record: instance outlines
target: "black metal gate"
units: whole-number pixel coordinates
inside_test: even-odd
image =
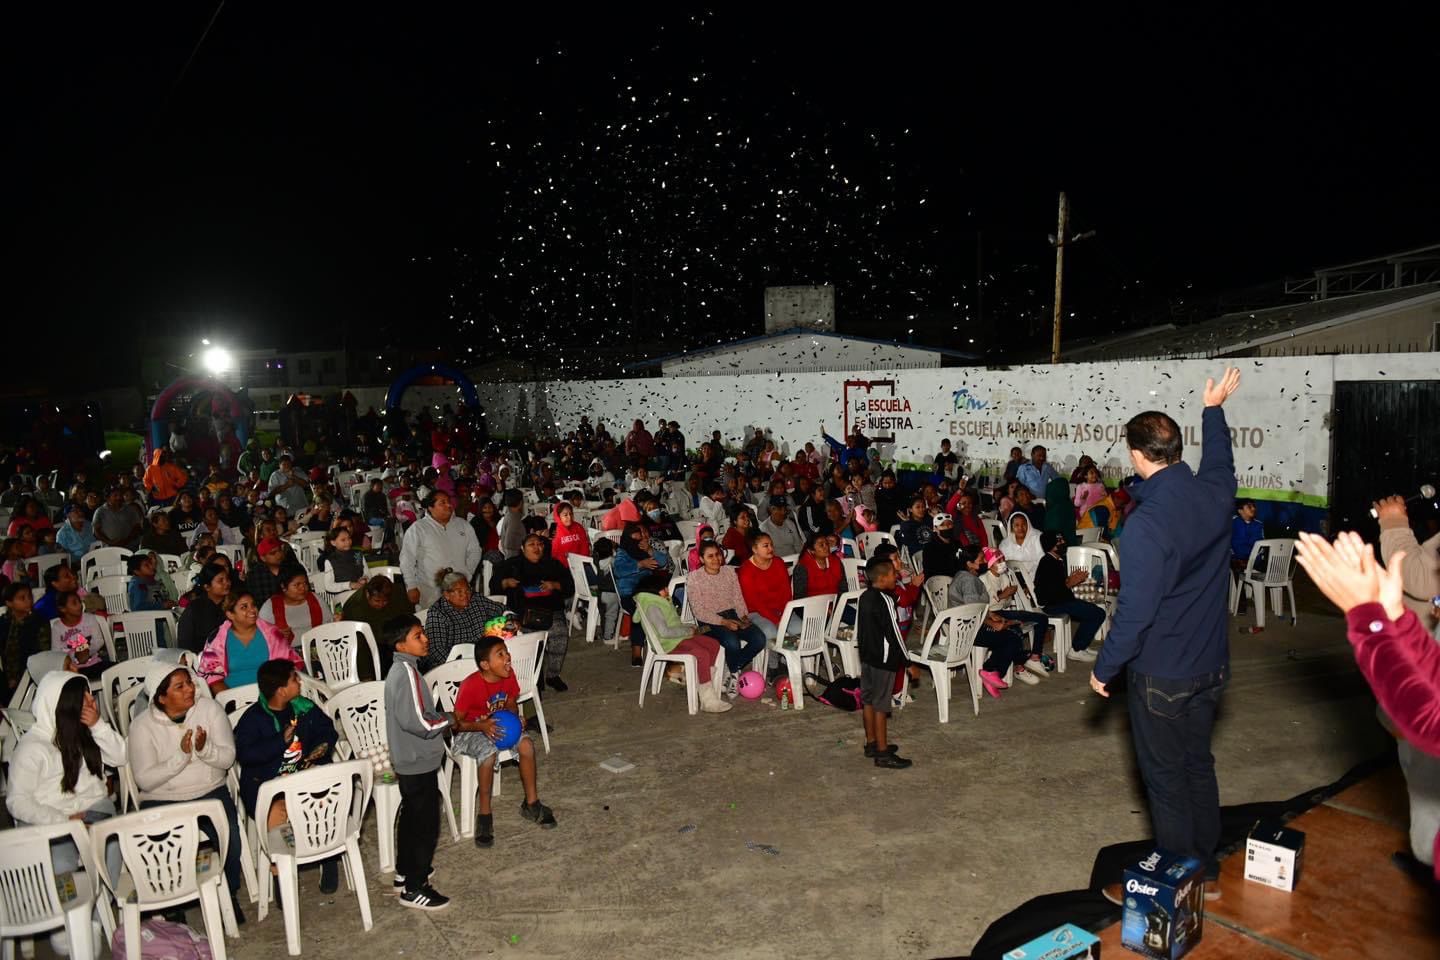
[[[1415,495],[1422,483],[1440,484],[1440,380],[1423,381],[1371,381],[1337,382],[1335,386],[1331,460],[1331,532],[1354,529],[1370,540],[1378,535],[1378,526],[1368,513],[1373,500],[1389,494]],[[1421,530],[1438,518],[1435,504],[1410,506],[1412,525]]]

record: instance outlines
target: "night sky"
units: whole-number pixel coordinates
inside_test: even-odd
[[[183,77],[180,72],[215,9],[205,3],[27,11],[8,25],[11,111],[5,222],[10,225],[13,320],[108,345],[154,316],[180,316],[237,346],[305,347],[341,338],[355,347],[437,346],[450,355],[565,356],[594,343],[664,351],[759,333],[766,284],[836,282],[840,330],[1013,356],[1048,341],[1056,191],[1070,192],[1074,229],[1098,231],[1069,257],[1068,292],[1077,336],[1171,319],[1223,292],[1440,239],[1440,192],[1434,172],[1435,77],[1429,29],[1385,15],[1375,25],[1244,9],[1013,16],[965,11],[877,20],[837,14],[839,8],[676,11],[505,12],[238,3],[226,3]],[[134,383],[134,366],[119,352],[86,351],[79,368],[91,383]],[[976,296],[977,241],[986,282],[982,323]],[[15,378],[46,376],[41,364]]]

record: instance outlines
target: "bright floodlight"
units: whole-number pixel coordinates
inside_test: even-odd
[[[225,372],[231,368],[232,360],[230,353],[222,347],[212,347],[203,353],[203,364],[208,371],[217,374]]]

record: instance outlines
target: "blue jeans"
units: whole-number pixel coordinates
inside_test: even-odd
[[[1044,613],[1013,609],[997,611],[1004,618],[1017,621],[1022,624],[1021,629],[1029,629],[1032,634],[1032,651],[1036,654],[1043,653],[1044,641],[1050,618]]]
[[[701,624],[704,633],[714,638],[725,651],[726,666],[732,674],[737,673],[743,669],[764,649],[766,642],[765,633],[754,623],[749,627],[736,631],[718,625],[708,624]]]
[[[1075,651],[1088,649],[1105,620],[1105,611],[1099,606],[1077,598],[1062,602],[1048,605],[1044,609],[1046,613],[1052,616],[1067,615],[1077,625],[1071,636],[1071,646]]]
[[[1217,672],[1179,680],[1148,676],[1130,670],[1127,696],[1137,762],[1147,792],[1156,845],[1173,853],[1199,858],[1213,874],[1213,858],[1221,833],[1218,787],[1210,741],[1218,705],[1228,678],[1227,668]]]

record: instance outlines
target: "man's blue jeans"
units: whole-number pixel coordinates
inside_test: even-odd
[[[1149,676],[1133,671],[1129,673],[1128,703],[1137,762],[1147,791],[1156,845],[1172,853],[1199,858],[1211,870],[1221,831],[1218,786],[1210,744],[1218,705],[1228,678],[1228,667],[1216,672],[1179,680]]]
[[[1047,605],[1043,610],[1051,616],[1068,615],[1075,625],[1071,635],[1071,645],[1074,650],[1087,650],[1105,621],[1105,610],[1098,605],[1078,599],[1072,599],[1067,601]]]

